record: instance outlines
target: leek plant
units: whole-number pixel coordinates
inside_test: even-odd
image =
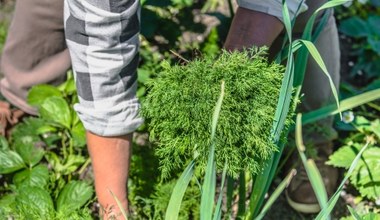
[[[335,105],[328,106],[305,115],[303,124],[305,124],[373,100],[380,97],[379,91],[370,92],[339,102],[337,92],[323,61],[313,43],[322,29],[327,17],[328,9],[347,2],[347,0],[331,0],[320,7],[309,20],[301,39],[293,40],[291,32],[293,24],[290,20],[286,2],[283,0],[283,14],[287,40],[284,44],[284,49],[277,59],[279,63],[286,59],[286,69],[275,63],[270,64],[263,56],[264,49],[255,49],[248,51],[228,53],[224,51],[217,60],[206,58],[190,62],[183,66],[171,66],[168,62],[163,63],[164,70],[155,81],[151,82],[149,95],[143,104],[142,115],[147,118],[152,138],[159,145],[157,153],[161,159],[161,168],[166,178],[188,164],[174,188],[166,213],[166,219],[177,219],[182,199],[187,187],[191,181],[203,181],[200,187],[201,195],[200,219],[208,220],[231,216],[231,203],[234,195],[233,182],[240,174],[238,219],[261,219],[295,174],[293,170],[282,182],[263,206],[265,196],[275,175],[278,164],[285,145],[287,135],[291,127],[291,119],[298,103],[309,54],[314,58],[328,79],[336,101]],[[299,115],[297,127],[297,141],[300,151],[301,158],[305,165],[318,198],[322,211],[316,219],[327,219],[335,204],[343,183],[329,202],[318,170],[312,160],[308,160],[303,152],[300,136],[301,117]],[[317,13],[326,10],[324,17],[313,33],[313,26]],[[220,94],[212,117],[208,115],[218,94]],[[227,204],[222,205],[225,188],[227,188]],[[216,177],[218,173],[222,173],[221,181],[217,184]],[[247,205],[246,192],[251,192]],[[218,184],[220,188],[219,194],[215,193]],[[253,187],[247,190],[248,185]],[[249,178],[245,177],[248,172]]]

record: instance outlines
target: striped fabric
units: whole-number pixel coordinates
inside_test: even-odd
[[[139,59],[138,53],[139,45],[139,0],[65,0],[65,32],[67,44],[69,48],[78,91],[79,101],[74,107],[87,130],[101,136],[114,136],[123,135],[132,132],[142,123],[142,119],[138,116],[139,104],[136,97],[137,81],[137,75],[136,71]]]
[[[241,7],[256,11],[262,12],[276,17],[280,19],[281,21],[283,20],[282,11],[282,0],[237,0],[238,5]],[[305,11],[307,10],[307,6],[302,2],[306,2],[305,1],[299,0],[286,0],[287,5],[289,9],[289,14],[291,19],[293,19],[296,14],[297,10],[301,3],[302,3],[301,7],[299,11],[300,13]]]

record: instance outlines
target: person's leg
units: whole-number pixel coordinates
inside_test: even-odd
[[[17,107],[30,114],[37,114],[36,109],[27,104],[26,99],[29,89],[33,86],[39,84],[56,84],[64,81],[65,75],[71,64],[69,54],[66,47],[63,29],[63,0],[58,0],[54,1],[48,0],[17,0],[12,21],[8,33],[7,39],[2,54],[0,66],[4,77],[0,82],[0,90],[3,96],[10,102]]]

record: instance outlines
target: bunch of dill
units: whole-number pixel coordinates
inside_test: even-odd
[[[163,176],[167,177],[171,172],[182,168],[197,154],[197,167],[204,169],[206,165],[210,142],[211,124],[214,108],[220,93],[221,80],[225,81],[225,93],[216,132],[216,144],[215,148],[217,168],[221,170],[226,163],[229,175],[236,177],[243,169],[252,173],[259,172],[265,160],[269,158],[276,150],[276,145],[270,140],[270,136],[284,72],[284,68],[277,64],[268,62],[266,56],[266,49],[261,48],[240,52],[230,52],[224,51],[216,58],[206,57],[192,61],[184,65],[168,65],[159,73],[157,78],[149,82],[149,92],[142,104],[142,116],[146,118],[150,134],[150,138],[158,144],[157,153],[159,157]]]

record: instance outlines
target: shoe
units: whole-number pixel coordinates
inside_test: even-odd
[[[13,126],[19,122],[21,118],[27,115],[26,113],[19,109],[11,109],[11,105],[7,102],[4,101],[0,101],[0,134],[1,136],[5,136],[9,135],[9,132]]]
[[[307,176],[306,170],[301,162],[299,162],[297,170],[297,175],[293,178],[288,187],[286,191],[286,198],[289,205],[295,210],[301,213],[310,214],[318,213],[321,209],[310,182]],[[327,193],[329,197],[335,192],[337,186],[338,174],[338,170],[331,166],[326,165],[325,163],[332,152],[333,145],[330,141],[329,143],[317,146],[316,146],[318,151],[322,148],[321,152],[315,160],[318,169],[321,174]]]

